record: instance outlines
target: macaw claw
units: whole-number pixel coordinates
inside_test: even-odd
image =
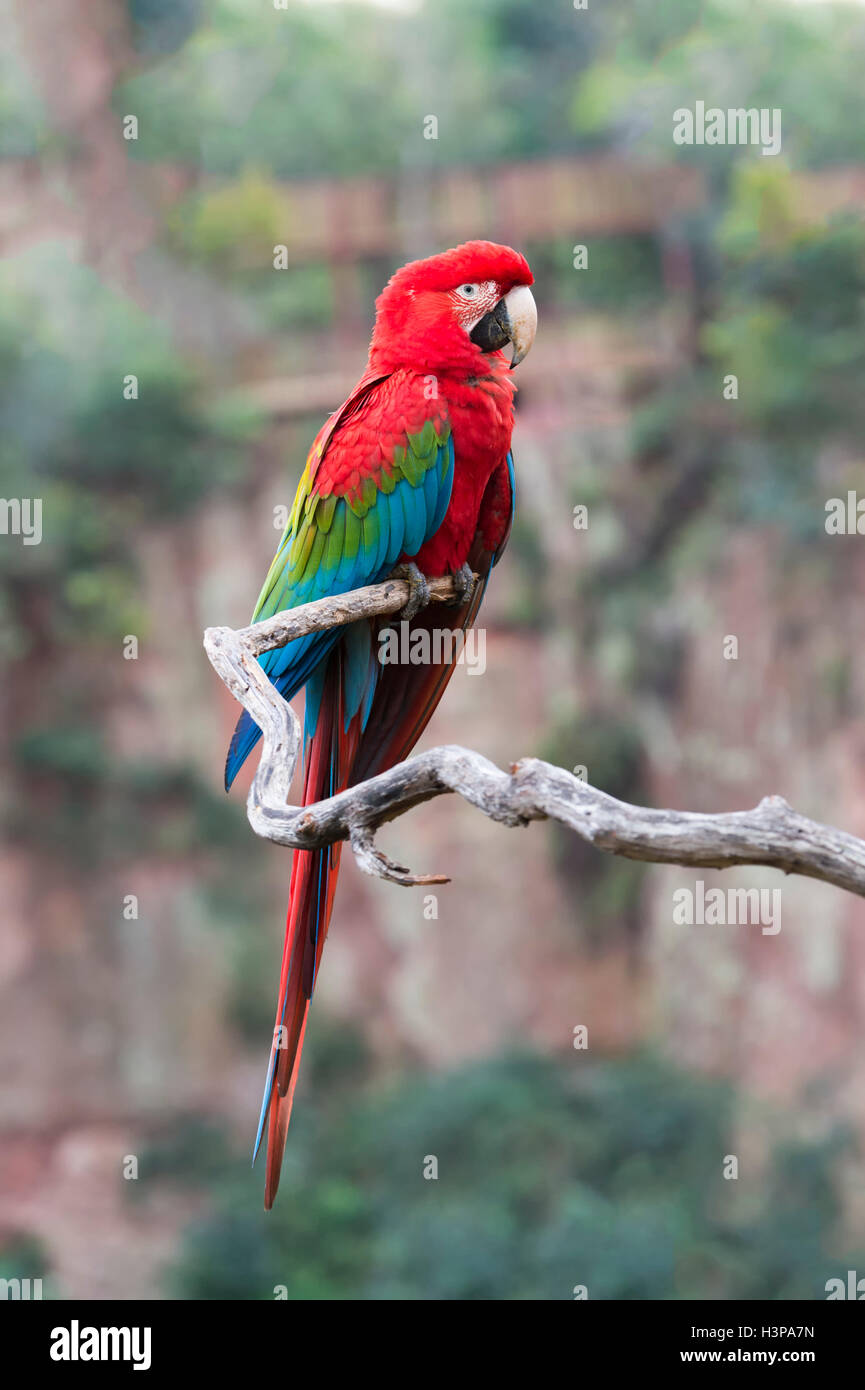
[[[478,580],[478,576],[473,571],[468,563],[464,563],[459,570],[453,573],[452,577],[455,593],[454,599],[450,600],[451,605],[460,607],[470,602],[473,597]]]
[[[430,593],[427,580],[416,564],[408,562],[396,566],[389,577],[402,580],[408,584],[410,592],[409,600],[399,612],[399,617],[403,620],[409,620],[430,603]]]

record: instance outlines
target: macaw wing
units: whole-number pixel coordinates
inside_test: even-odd
[[[450,500],[454,468],[454,449],[449,421],[438,400],[403,400],[404,383],[397,374],[386,378],[364,378],[344,406],[325,424],[310,452],[283,535],[256,605],[253,623],[324,596],[342,593],[384,579],[402,555],[413,556],[441,525]],[[336,629],[307,635],[261,656],[260,663],[277,689],[288,701],[309,681],[345,630]],[[225,775],[227,789],[259,737],[260,729],[245,711],[238,721],[228,753]],[[317,687],[309,690],[306,726],[310,730],[309,697],[315,702]]]

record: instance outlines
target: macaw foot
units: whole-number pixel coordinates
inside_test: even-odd
[[[429,603],[430,599],[429,587],[426,579],[416,564],[408,562],[396,566],[389,577],[403,580],[409,585],[410,595],[408,602],[399,612],[398,616],[403,620],[408,620],[412,618]]]
[[[452,574],[455,596],[449,603],[453,606],[462,606],[470,602],[474,595],[476,585],[478,581],[476,576],[468,563],[464,563],[459,570]]]

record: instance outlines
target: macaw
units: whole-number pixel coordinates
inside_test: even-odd
[[[475,620],[491,571],[508,541],[514,509],[514,468],[511,450],[515,385],[511,373],[533,343],[537,320],[527,259],[507,246],[476,240],[397,270],[379,297],[366,370],[344,404],[327,419],[312,445],[287,524],[253,614],[253,623],[318,598],[378,582],[396,572],[408,579],[411,597],[402,616],[417,625],[466,630]],[[348,626],[307,635],[259,658],[270,680],[287,701],[305,687],[303,804],[310,804],[383,771],[407,756],[427,724],[453,671],[453,664],[382,665],[377,658],[380,620],[360,620]],[[268,1127],[264,1206],[270,1210],[277,1190],[309,1009],[332,910],[341,845],[294,853],[274,1034],[253,1158]],[[226,790],[261,735],[246,711],[237,723],[226,761]],[[457,597],[451,607],[426,608],[426,578],[454,575]],[[501,351],[509,342],[514,350],[509,365]],[[451,654],[458,642],[430,648]]]

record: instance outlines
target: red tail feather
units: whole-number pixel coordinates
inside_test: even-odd
[[[330,850],[294,851],[285,938],[274,1034],[275,1059],[269,1104],[265,1188],[265,1206],[269,1211],[276,1196],[312,994],[330,921],[339,867],[341,845]],[[347,734],[343,731],[342,672],[339,650],[330,661],[315,734],[308,748],[303,804],[311,804],[344,787],[357,745],[357,731],[351,728]]]

